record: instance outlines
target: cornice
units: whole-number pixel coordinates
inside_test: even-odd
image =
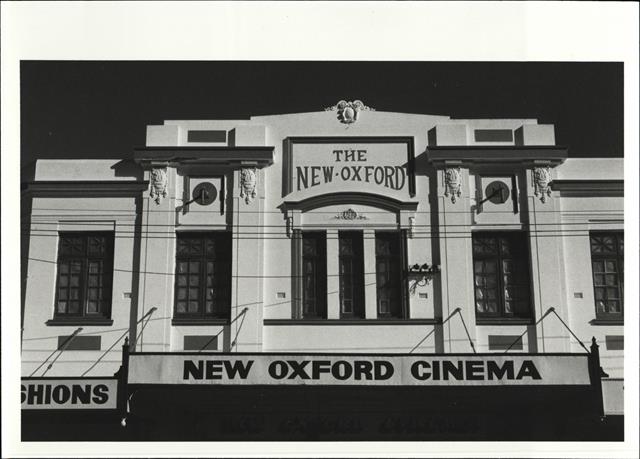
[[[148,189],[149,181],[111,181],[97,180],[95,181],[39,181],[29,182],[25,184],[24,192],[29,195],[64,196],[76,196],[80,195],[89,196],[123,196],[136,195]]]
[[[585,196],[624,196],[624,180],[620,179],[558,179],[552,181],[550,185],[552,190],[559,191],[561,195],[565,195],[569,194]]]
[[[274,163],[274,147],[270,146],[232,147],[227,146],[215,147],[188,147],[172,146],[170,147],[143,147],[134,149],[134,161],[144,166],[189,165],[187,164],[234,166],[239,167],[243,166],[264,167]]]
[[[485,165],[505,165],[527,167],[536,167],[547,166],[554,167],[561,164],[568,158],[568,148],[560,146],[429,146],[426,151],[428,161],[436,167],[443,167],[458,166],[469,167]]]

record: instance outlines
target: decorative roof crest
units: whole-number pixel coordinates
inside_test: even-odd
[[[367,106],[360,100],[351,101],[340,100],[335,106],[325,108],[325,111],[337,111],[338,115],[337,117],[340,122],[344,124],[350,124],[354,123],[358,120],[359,112],[362,111],[375,111],[375,109]]]

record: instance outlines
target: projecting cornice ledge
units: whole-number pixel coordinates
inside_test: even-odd
[[[578,179],[559,179],[551,181],[550,185],[552,190],[557,191],[562,195],[587,196],[616,196],[620,197],[624,196],[624,180],[620,179],[586,179],[582,180]]]
[[[34,196],[121,196],[136,195],[148,189],[149,181],[130,181],[116,180],[110,181],[100,180],[94,181],[37,181],[26,183],[24,187],[24,193]]]
[[[134,161],[143,166],[149,167],[173,165],[201,164],[231,166],[243,166],[264,167],[273,164],[274,158],[274,146],[230,147],[226,146],[218,147],[171,147],[142,147],[134,150]]]
[[[559,146],[430,146],[426,151],[428,161],[434,166],[438,168],[455,166],[470,167],[482,165],[504,165],[528,167],[554,167],[561,164],[568,158],[568,148]]]

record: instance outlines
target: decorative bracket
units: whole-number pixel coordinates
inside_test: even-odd
[[[150,175],[151,178],[150,183],[150,196],[156,203],[158,206],[161,203],[162,199],[167,197],[168,176],[166,168],[152,168]]]
[[[257,176],[257,169],[254,167],[250,168],[242,168],[240,171],[240,197],[245,199],[245,204],[250,204],[256,196]]]
[[[535,196],[539,196],[542,203],[546,203],[547,197],[551,197],[551,176],[550,167],[546,166],[544,167],[535,167],[532,171],[534,186],[534,192]]]
[[[445,190],[444,194],[446,197],[451,196],[451,202],[456,204],[457,197],[461,197],[462,193],[461,189],[462,185],[462,175],[460,167],[449,167],[444,170]]]

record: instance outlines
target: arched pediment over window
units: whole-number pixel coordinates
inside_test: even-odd
[[[404,201],[382,195],[359,192],[335,192],[316,196],[297,201],[286,201],[281,204],[280,208],[286,216],[288,233],[297,228],[367,228],[410,229],[418,206],[418,201]]]

